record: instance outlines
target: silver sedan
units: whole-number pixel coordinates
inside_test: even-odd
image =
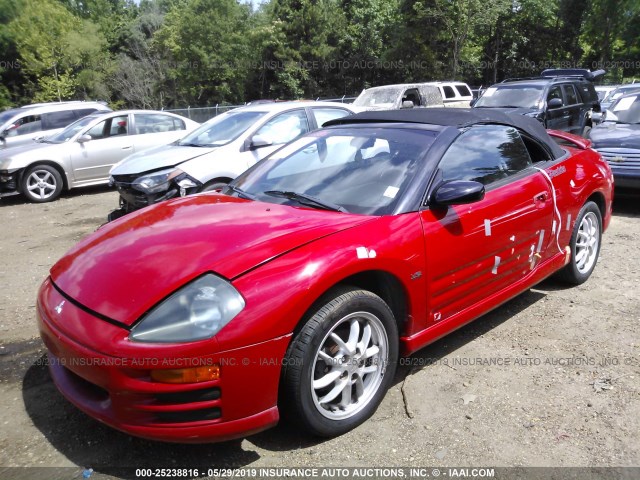
[[[45,139],[40,143],[25,145],[0,152],[0,197],[22,193],[29,201],[41,203],[56,200],[64,189],[108,183],[111,167],[130,154],[154,147],[168,144],[183,137],[187,132],[196,128],[199,124],[181,116],[165,112],[144,110],[131,110],[89,115],[75,122],[60,132]]]

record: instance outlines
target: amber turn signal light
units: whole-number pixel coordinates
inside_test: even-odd
[[[192,368],[178,369],[173,369],[151,370],[151,378],[156,382],[177,384],[188,383],[195,383],[216,380],[220,378],[220,367],[217,365],[213,365],[209,366],[205,366]]]

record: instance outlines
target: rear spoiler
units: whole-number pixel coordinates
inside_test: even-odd
[[[591,140],[563,131],[553,130],[547,130],[548,134],[561,146],[567,146],[584,150],[589,149],[592,145]]]

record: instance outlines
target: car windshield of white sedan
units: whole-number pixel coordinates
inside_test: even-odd
[[[292,142],[238,178],[232,188],[238,195],[268,202],[370,215],[391,214],[396,204],[402,197],[409,183],[419,170],[428,149],[434,141],[435,133],[424,130],[412,130],[404,128],[378,128],[360,127],[316,131]]]
[[[605,121],[614,121],[618,123],[640,124],[640,95],[634,95],[632,96],[625,96],[612,105],[611,109],[605,113]]]
[[[353,103],[354,106],[363,107],[382,107],[389,108],[393,106],[396,100],[401,93],[402,87],[392,87],[388,88],[380,88],[363,91]]]
[[[183,138],[178,144],[184,146],[209,147],[214,147],[226,145],[236,139],[262,117],[268,113],[261,111],[231,111],[213,118],[188,135]]]
[[[67,142],[76,135],[79,131],[83,129],[95,120],[97,116],[90,115],[82,118],[71,124],[65,128],[65,129],[58,133],[46,138],[45,141],[47,143],[63,143]]]
[[[532,85],[514,85],[512,86],[491,87],[487,89],[474,106],[477,108],[489,107],[490,108],[496,107],[501,108],[527,108],[532,109],[539,108],[542,99],[543,87]]]

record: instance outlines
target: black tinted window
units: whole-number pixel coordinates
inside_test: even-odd
[[[444,181],[451,180],[470,180],[477,181],[486,185],[508,177],[525,169],[531,165],[531,159],[520,135],[516,129],[503,126],[487,125],[474,127],[460,135],[449,148],[441,160],[440,167]]]
[[[570,85],[564,85],[563,87],[565,94],[566,101],[567,105],[571,105],[579,103],[577,97],[574,87],[575,86],[568,84]]]
[[[463,96],[472,96],[472,93],[466,85],[456,85],[455,87],[460,95]]]
[[[62,111],[46,113],[42,115],[43,122],[44,124],[43,129],[46,130],[54,129],[63,128],[72,123],[76,120],[76,116],[72,110],[65,110],[67,111]]]
[[[547,98],[547,102],[553,99],[558,99],[563,100],[562,92],[561,91],[561,86],[557,85],[550,88]]]
[[[445,98],[455,98],[455,93],[452,87],[450,86],[444,86],[443,89],[444,94]]]

